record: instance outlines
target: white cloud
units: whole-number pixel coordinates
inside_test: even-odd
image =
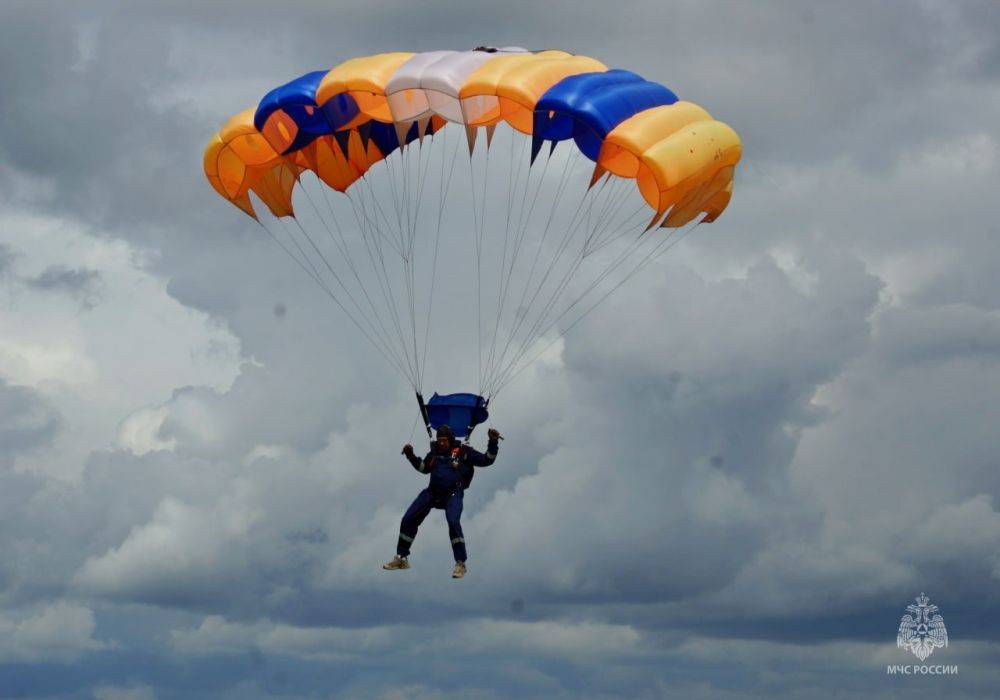
[[[176,444],[176,439],[172,438],[165,440],[159,437],[158,432],[162,426],[168,414],[167,408],[161,406],[156,408],[142,409],[126,417],[119,428],[118,443],[138,456],[157,450],[172,450]]]
[[[134,440],[151,418],[148,407],[169,397],[175,387],[190,384],[227,389],[238,372],[241,348],[237,339],[217,322],[176,302],[166,291],[166,280],[151,272],[141,250],[123,241],[98,237],[85,228],[56,218],[7,212],[0,212],[0,242],[14,253],[6,293],[0,293],[0,376],[9,382],[33,387],[49,399],[65,418],[64,430],[45,461],[24,462],[23,467],[63,477],[77,476],[89,451],[114,445],[121,429]],[[54,266],[91,271],[101,279],[100,292],[83,307],[75,296],[17,283]],[[148,435],[140,439],[147,448],[152,444]]]
[[[264,653],[309,658],[346,659],[385,654],[400,649],[409,655],[420,656],[432,647],[440,652],[459,656],[498,653],[513,647],[526,656],[571,658],[576,661],[617,657],[635,657],[645,655],[642,633],[626,625],[565,621],[525,622],[496,620],[487,618],[425,625],[384,625],[362,628],[302,627],[261,621],[250,624],[230,622],[219,616],[207,616],[195,628],[171,631],[171,644],[181,653],[204,656],[258,649]]]
[[[98,594],[126,598],[175,594],[184,597],[206,586],[228,587],[234,574],[223,563],[227,556],[240,556],[231,549],[243,539],[254,522],[261,516],[244,502],[245,490],[237,486],[233,494],[222,499],[214,508],[200,509],[166,497],[158,506],[149,523],[134,528],[119,546],[101,555],[88,559],[75,576],[76,583],[84,589]]]
[[[109,649],[111,645],[93,637],[96,626],[94,613],[91,609],[61,600],[23,616],[14,617],[9,614],[0,617],[0,659],[7,663],[25,662],[34,663],[48,662],[71,663],[88,653]]]

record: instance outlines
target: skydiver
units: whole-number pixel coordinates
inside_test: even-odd
[[[466,574],[466,549],[460,521],[463,505],[464,490],[468,488],[474,475],[474,468],[490,466],[494,463],[498,452],[498,440],[502,438],[496,429],[488,429],[488,446],[485,454],[479,452],[467,444],[461,444],[456,438],[453,430],[448,425],[441,425],[438,429],[430,452],[422,459],[416,456],[411,444],[404,445],[402,452],[416,471],[430,475],[429,487],[419,493],[402,518],[396,554],[392,560],[383,565],[384,570],[406,569],[410,567],[408,560],[410,548],[419,527],[432,508],[444,509],[455,561],[452,577],[458,579]]]

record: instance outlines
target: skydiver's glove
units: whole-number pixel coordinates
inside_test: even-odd
[[[498,451],[498,441],[503,439],[497,430],[490,428],[487,433],[488,437],[487,453],[495,456]]]
[[[414,455],[414,447],[410,444],[405,444],[402,449],[402,454],[411,459]]]

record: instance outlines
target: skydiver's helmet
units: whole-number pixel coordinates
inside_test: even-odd
[[[436,434],[436,438],[447,437],[451,448],[454,448],[458,446],[458,441],[452,428],[447,425],[442,425],[437,428]]]

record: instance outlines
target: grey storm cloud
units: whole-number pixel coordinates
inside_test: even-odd
[[[7,245],[0,245],[0,276],[6,275],[11,268],[16,255]]]
[[[896,697],[883,667],[902,661],[893,639],[904,605],[923,589],[942,606],[954,643],[934,656],[963,667],[948,693],[987,698],[995,684],[999,514],[995,426],[1000,420],[1000,319],[995,191],[1000,181],[1000,12],[996,4],[598,3],[413,4],[384,1],[349,6],[302,3],[5,3],[0,10],[0,181],[3,215],[49,217],[108,244],[127,243],[175,301],[239,339],[241,365],[230,386],[174,385],[113,418],[120,431],[87,455],[73,479],[51,478],[43,468],[58,440],[79,441],[98,402],[53,403],[87,384],[114,393],[134,368],[106,374],[66,360],[65,342],[83,333],[71,323],[43,337],[44,307],[60,292],[91,297],[113,274],[92,260],[31,265],[30,230],[0,245],[0,281],[17,280],[0,313],[0,630],[44,650],[48,631],[65,623],[72,647],[45,662],[0,652],[0,685],[28,697],[530,697],[814,697],[836,690],[846,697]],[[562,341],[557,361],[541,360],[508,386],[490,410],[506,438],[497,464],[478,475],[464,502],[471,574],[459,584],[446,579],[451,557],[443,517],[433,512],[414,545],[413,569],[394,578],[377,567],[392,552],[402,511],[425,482],[398,455],[403,441],[423,446],[412,395],[341,314],[250,220],[217,198],[201,174],[201,148],[225,120],[286,79],[368,52],[473,47],[484,43],[567,48],[662,82],[736,128],[745,145],[731,208],[621,290]],[[455,312],[437,321],[447,342],[432,360],[433,388],[461,390],[477,347],[469,317]],[[4,334],[4,311],[37,310],[23,353]],[[441,254],[452,284],[469,289],[468,250],[453,246]],[[99,348],[129,338],[128,321],[81,344]],[[40,376],[57,376],[28,387],[3,375]],[[460,222],[447,235],[468,235]]]
[[[81,268],[69,268],[63,265],[54,265],[47,268],[37,275],[26,280],[28,286],[40,290],[65,292],[75,296],[92,294],[97,291],[100,281],[100,272]]]
[[[16,454],[43,446],[50,442],[59,428],[61,421],[59,414],[35,391],[30,388],[21,386],[12,386],[0,380],[0,464]]]

